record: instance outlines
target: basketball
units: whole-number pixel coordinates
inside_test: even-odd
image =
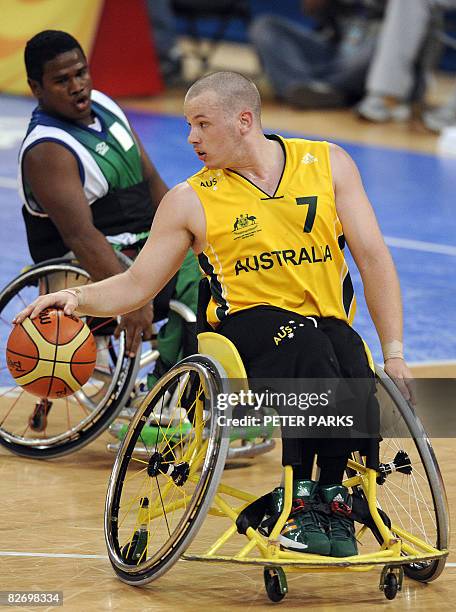
[[[95,367],[97,347],[91,331],[83,321],[74,315],[68,316],[58,309],[45,309],[34,319],[27,318],[20,324],[14,327],[8,339],[6,353],[8,367],[17,384],[30,393],[43,398],[60,398],[73,394],[83,386],[90,377]]]

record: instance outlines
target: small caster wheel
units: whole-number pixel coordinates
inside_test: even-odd
[[[389,601],[396,597],[398,591],[402,591],[402,586],[404,574],[403,566],[391,566],[385,565],[381,573],[379,589],[384,592],[385,596]]]
[[[388,600],[392,600],[396,597],[398,590],[398,581],[396,575],[391,572],[385,575],[384,582],[384,592],[385,596]]]
[[[266,567],[264,570],[264,578],[265,588],[269,599],[273,602],[279,602],[284,598],[288,591],[287,583],[285,573],[281,567]]]
[[[132,565],[136,565],[144,559],[144,553],[147,547],[147,531],[145,531],[140,529],[134,533],[131,543],[125,545],[122,549],[122,557],[125,563]]]

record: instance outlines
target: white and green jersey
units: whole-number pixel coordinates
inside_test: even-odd
[[[93,125],[87,126],[50,115],[38,107],[33,112],[26,136],[22,144],[19,156],[19,188],[24,203],[23,212],[31,254],[35,261],[61,256],[69,250],[60,237],[54,225],[33,195],[32,190],[23,176],[22,167],[24,157],[31,148],[42,142],[55,142],[62,145],[74,155],[78,165],[80,179],[87,199],[92,209],[94,224],[113,244],[133,244],[149,230],[153,216],[154,208],[150,199],[148,186],[143,179],[140,151],[126,116],[117,104],[106,95],[94,90],[92,96]]]

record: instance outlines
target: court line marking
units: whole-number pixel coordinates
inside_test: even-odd
[[[390,236],[385,236],[384,238],[386,243],[390,246],[404,249],[435,253],[447,255],[456,256],[456,246],[416,240],[402,238],[398,238]],[[0,177],[0,187],[17,190],[17,180],[9,177]]]
[[[25,557],[59,558],[90,559],[108,559],[108,556],[104,555],[78,554],[56,553],[42,553],[26,552],[4,551],[0,551],[0,556]],[[447,562],[444,567],[456,567],[456,562]]]
[[[18,186],[17,179],[13,178],[5,177],[0,177],[0,187],[17,190]]]
[[[412,250],[442,254],[447,255],[456,256],[456,246],[422,241],[399,238],[388,236],[383,236],[387,245],[394,247]]]

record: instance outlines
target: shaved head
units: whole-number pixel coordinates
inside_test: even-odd
[[[246,110],[251,111],[254,118],[257,122],[260,122],[261,112],[261,102],[259,93],[257,87],[251,80],[239,73],[230,71],[221,71],[199,78],[189,89],[185,98],[185,102],[207,92],[214,92],[227,113],[237,113]]]

